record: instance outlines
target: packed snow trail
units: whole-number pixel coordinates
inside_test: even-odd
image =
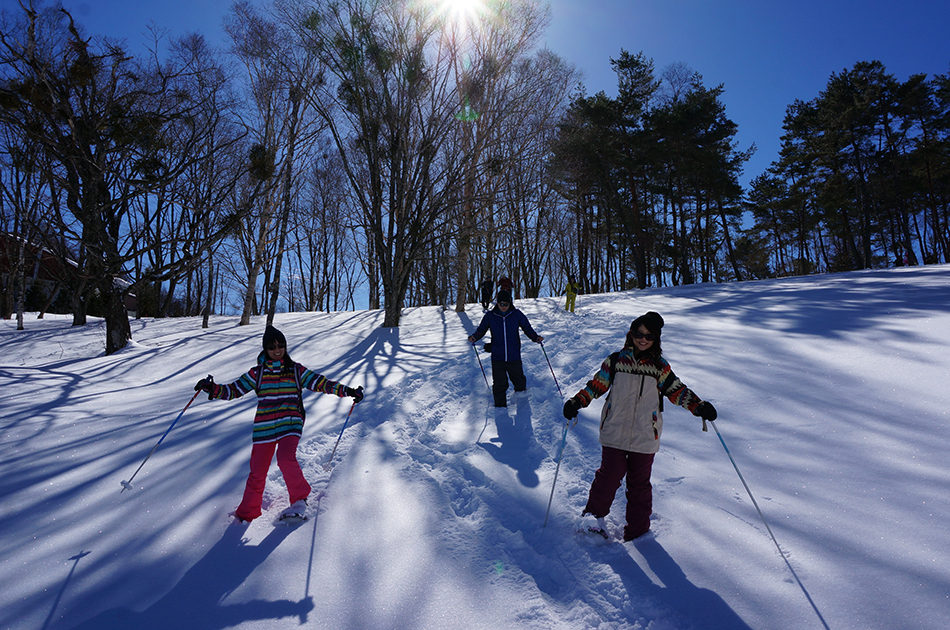
[[[477,307],[466,315],[435,308],[408,309],[399,329],[380,329],[381,312],[277,315],[295,360],[332,378],[367,388],[341,436],[331,471],[324,470],[350,405],[332,396],[306,395],[307,421],[298,454],[313,491],[307,523],[291,528],[272,525],[288,498],[275,465],[268,480],[263,516],[247,526],[231,524],[226,515],[240,499],[247,471],[254,397],[224,403],[197,399],[136,477],[133,491],[118,490],[191,395],[194,382],[210,373],[222,382],[247,370],[259,350],[263,319],[243,328],[232,317],[214,317],[206,330],[197,319],[133,320],[134,344],[116,355],[102,356],[102,323],[74,329],[67,318],[28,319],[25,332],[0,320],[0,388],[4,393],[3,437],[0,441],[0,628],[232,628],[270,630],[289,626],[353,628],[726,628],[821,627],[775,547],[716,438],[686,411],[667,406],[662,447],[654,465],[652,535],[631,545],[574,534],[599,457],[597,427],[601,401],[584,410],[567,435],[547,528],[543,526],[563,424],[562,402],[540,346],[522,346],[529,389],[496,411],[467,338],[481,316]],[[950,267],[942,266],[578,297],[576,315],[564,313],[562,297],[515,301],[541,336],[564,396],[574,395],[620,343],[632,317],[656,309],[666,320],[662,347],[678,376],[721,411],[717,423],[785,553],[832,629],[899,628],[941,629],[950,614],[950,532],[942,525],[950,511],[950,473],[944,463],[950,428],[943,381],[950,367]],[[624,497],[619,492],[607,529],[618,532]]]

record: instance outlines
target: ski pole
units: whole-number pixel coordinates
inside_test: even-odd
[[[172,429],[190,405],[202,390],[195,390],[195,393],[175,419],[162,435],[130,478],[129,480],[120,482],[123,487],[119,494],[127,489],[131,490],[133,487],[131,483],[134,478]]]
[[[475,355],[482,373],[487,387],[491,392],[491,387],[488,382],[487,377],[476,348],[474,343],[472,343],[471,346]]]
[[[830,630],[828,626],[812,598],[799,578],[779,544],[774,534],[743,476],[738,467],[736,462],[728,448],[715,422],[711,422],[715,431],[723,447],[739,477],[756,510],[778,551],[811,606],[826,630]]]
[[[564,397],[558,382],[552,366],[545,349],[542,341],[540,344],[545,357],[548,364],[553,377],[557,388],[562,400]]]
[[[350,416],[353,410],[357,403],[358,402],[354,401],[351,406],[347,414],[343,425],[337,439],[335,444],[327,461],[324,465],[324,471],[329,470],[334,456],[348,422]]]
[[[563,451],[566,443],[567,432],[570,424],[570,420],[566,420],[564,426],[558,451],[556,468],[548,503],[544,521],[542,527],[546,527],[552,502]],[[539,342],[547,363],[551,372],[561,399],[563,400],[564,397],[552,365],[544,347],[543,341]]]
[[[570,420],[566,420],[563,428],[562,435],[557,457],[557,464],[548,503],[544,521],[542,528],[546,527],[551,506],[555,487],[563,452],[566,442],[566,438]]]

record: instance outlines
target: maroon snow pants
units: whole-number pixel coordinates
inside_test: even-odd
[[[602,460],[591,485],[588,501],[584,511],[596,517],[605,517],[608,513],[622,480],[626,477],[626,524],[624,528],[624,538],[629,540],[649,531],[652,511],[652,487],[650,482],[654,453],[646,454],[626,451],[602,445]]]
[[[241,504],[235,511],[235,516],[244,520],[253,520],[262,514],[262,498],[268,471],[276,449],[278,466],[285,480],[291,505],[297,500],[306,499],[311,491],[311,487],[304,477],[296,457],[296,451],[299,440],[298,436],[287,436],[276,442],[264,443],[255,443],[252,447],[250,462],[250,470]]]

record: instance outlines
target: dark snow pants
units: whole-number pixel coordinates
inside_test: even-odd
[[[492,369],[492,389],[495,407],[503,407],[507,406],[507,401],[506,394],[510,378],[515,391],[524,391],[526,388],[526,377],[523,370],[522,361],[497,361],[493,360],[491,363]]]
[[[650,482],[654,453],[646,454],[626,451],[602,445],[602,460],[591,485],[588,501],[584,511],[598,517],[604,517],[610,512],[610,508],[622,480],[626,477],[626,524],[624,530],[624,538],[629,540],[649,531],[652,509],[652,486]]]

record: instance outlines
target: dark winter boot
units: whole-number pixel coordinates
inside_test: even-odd
[[[632,541],[644,535],[650,531],[649,526],[645,529],[639,528],[636,529],[632,528],[628,525],[625,525],[623,532],[623,538],[624,542]]]

